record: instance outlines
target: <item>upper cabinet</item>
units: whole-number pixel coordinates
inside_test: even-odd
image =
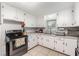
[[[24,11],[19,9],[20,8],[16,8],[10,5],[3,3],[1,5],[1,13],[2,11],[1,15],[3,19],[13,20],[20,21],[24,21]]]
[[[74,19],[73,13],[73,9],[71,7],[70,9],[66,9],[59,12],[58,11],[57,18],[57,27],[72,27],[75,23],[73,17]]]
[[[12,6],[5,4],[1,4],[1,10],[2,8],[1,13],[2,11],[1,16],[5,19],[11,19],[15,20],[16,18],[16,8],[13,8]]]
[[[45,23],[44,16],[37,16],[36,19],[36,26],[39,27],[45,27]]]
[[[25,11],[21,10],[17,8],[16,11],[16,19],[19,21],[24,21],[25,19]]]
[[[79,26],[79,3],[77,2],[76,2],[72,5],[74,6],[70,9],[66,9],[58,12],[57,17],[57,27],[74,27]]]
[[[76,22],[75,26],[79,26],[79,3],[77,2],[75,2],[74,5],[74,18]]]
[[[35,20],[36,20],[34,16],[29,14],[26,14],[25,17],[25,22],[24,20],[25,24],[25,27],[36,27],[36,23]]]

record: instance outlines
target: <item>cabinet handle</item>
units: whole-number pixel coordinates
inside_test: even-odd
[[[57,43],[57,41],[53,41],[56,43]]]
[[[65,50],[62,51],[65,52]]]
[[[64,41],[63,44],[64,46]]]
[[[4,6],[1,7],[4,8]]]
[[[74,12],[74,10],[71,11]]]
[[[56,43],[57,45],[57,41],[55,41]]]
[[[74,25],[73,23],[72,25]]]
[[[55,47],[54,48],[55,50]]]
[[[55,43],[55,40],[54,41]]]
[[[36,38],[39,39],[39,37]]]
[[[67,47],[67,42],[66,45]]]

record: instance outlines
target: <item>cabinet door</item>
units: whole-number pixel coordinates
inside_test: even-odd
[[[1,41],[1,24],[0,26],[0,43]]]
[[[14,20],[16,19],[16,8],[15,8],[11,6],[6,4],[2,4],[1,6],[2,10],[1,8],[2,13],[2,17],[5,19],[9,19]]]
[[[75,2],[74,6],[75,4],[74,9],[74,15],[75,19],[74,19],[76,23],[75,22],[75,26],[79,26],[79,2]]]
[[[30,49],[35,46],[37,45],[37,38],[35,33],[33,34],[29,34],[28,37],[28,48]]]
[[[75,54],[75,48],[77,48],[77,40],[73,39],[65,39],[64,52],[65,54],[72,55],[74,56]]]
[[[49,37],[49,41],[48,46],[50,49],[54,49],[54,41],[55,37]]]
[[[0,43],[0,56],[6,56],[6,49],[5,45],[1,45]]]
[[[30,15],[31,14],[26,14],[25,19],[25,27],[35,27],[36,25],[35,19],[34,16]]]
[[[28,49],[31,49],[34,45],[33,41],[34,39],[32,35],[30,33],[28,36]]]
[[[31,49],[32,47],[33,40],[31,34],[28,34],[28,49]]]
[[[60,27],[72,27],[70,26],[74,25],[74,21],[72,12],[72,8],[70,9],[68,9],[58,12],[57,19],[57,26]]]
[[[49,37],[45,35],[44,34],[43,42],[43,46],[48,47],[49,47]]]
[[[63,52],[63,40],[60,38],[56,38],[55,41],[55,50],[61,52]]]
[[[45,40],[44,35],[40,35],[39,38],[39,44],[43,46],[46,44],[44,44]]]
[[[24,13],[25,15],[25,12],[24,11],[17,8],[16,11],[17,21],[24,21],[25,17]]]
[[[33,44],[33,46],[36,46],[37,44],[37,39],[36,34],[32,34]]]
[[[45,27],[45,23],[44,16],[40,16],[36,17],[36,27]]]

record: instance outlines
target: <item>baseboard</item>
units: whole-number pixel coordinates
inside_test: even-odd
[[[30,49],[28,51],[36,47],[37,45],[38,47],[38,44],[36,45]]]
[[[67,56],[71,56],[58,51],[52,49],[41,45],[39,43],[39,46],[41,46],[45,48],[49,49],[56,52],[63,54]]]

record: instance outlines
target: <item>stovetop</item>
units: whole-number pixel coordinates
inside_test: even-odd
[[[27,35],[23,35],[23,32],[20,30],[12,30],[14,31],[11,30],[9,31],[7,31],[6,36],[11,39],[15,39],[23,37],[27,37]]]

